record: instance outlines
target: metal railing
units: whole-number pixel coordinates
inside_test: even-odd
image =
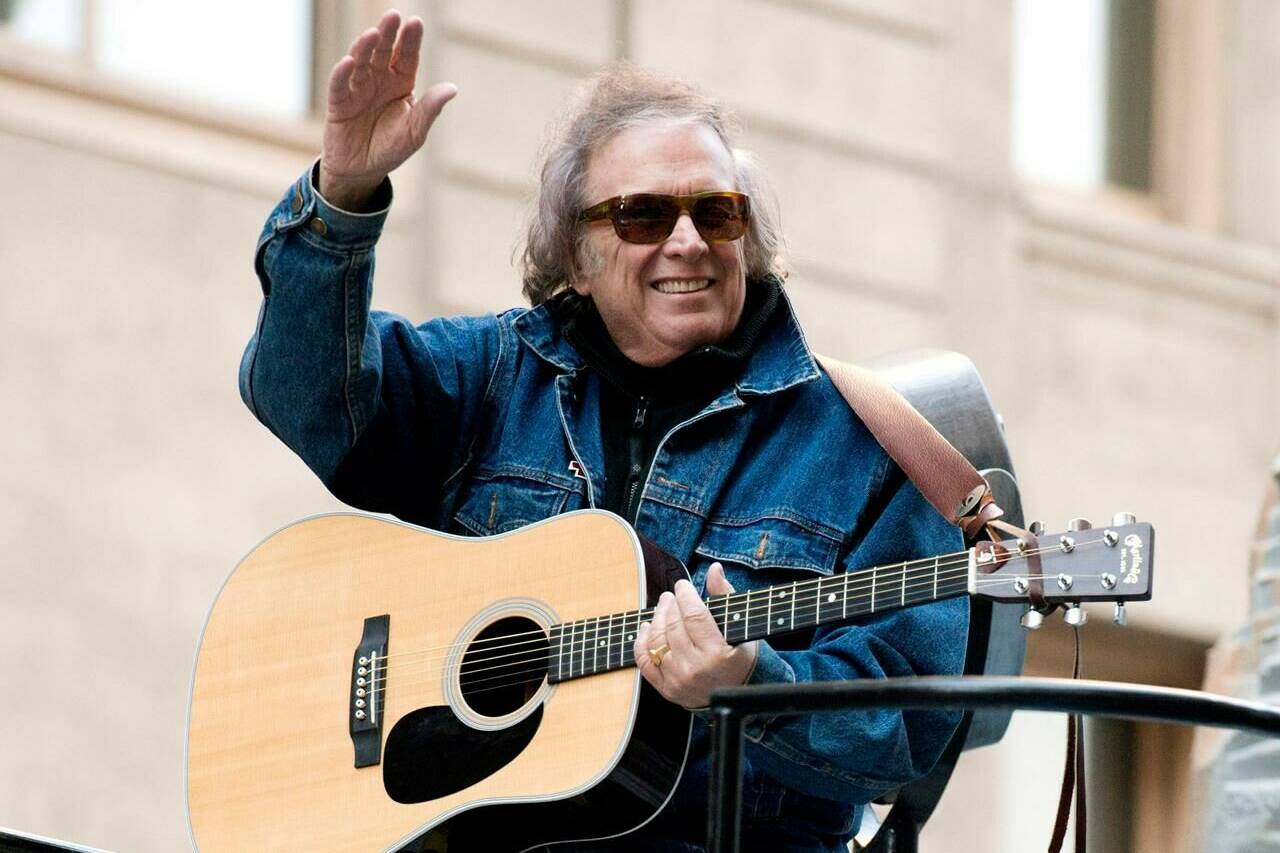
[[[738,853],[740,845],[743,726],[747,719],[760,715],[783,716],[877,708],[970,710],[977,709],[1035,710],[1238,729],[1280,738],[1280,707],[1191,690],[1086,680],[973,676],[930,676],[924,677],[795,684],[762,685],[715,690],[711,695],[712,753],[707,853]],[[898,849],[914,850],[914,839]]]

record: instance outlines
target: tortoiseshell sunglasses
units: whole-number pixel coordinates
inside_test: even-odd
[[[746,194],[725,191],[679,195],[644,193],[617,196],[587,208],[579,215],[579,221],[590,222],[606,219],[610,220],[618,237],[629,243],[650,244],[662,242],[670,236],[682,212],[688,212],[697,231],[707,242],[729,242],[744,236],[750,220],[750,200]]]

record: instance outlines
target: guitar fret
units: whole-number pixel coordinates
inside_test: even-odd
[[[619,615],[615,615],[610,618],[609,636],[610,662],[609,668],[614,669],[621,668],[622,652],[622,645],[621,640],[622,634],[618,620],[625,618]]]
[[[870,612],[875,613],[875,605],[876,587],[878,568],[873,566],[872,571],[872,581],[870,599]]]
[[[600,617],[596,617],[590,635],[590,647],[592,650],[592,673],[599,672],[598,661],[598,652],[599,644],[598,640],[599,622]]]
[[[905,607],[906,601],[906,586],[907,564],[905,561],[902,565],[901,574],[901,588],[900,605]]]
[[[549,632],[551,647],[549,651],[554,651],[554,660],[549,659],[548,663],[549,675],[550,682],[556,682],[560,680],[561,672],[560,660],[562,652],[559,634],[560,625],[552,625]]]
[[[933,598],[936,599],[938,594],[938,581],[939,561],[939,557],[935,555],[934,560],[933,589]]]
[[[725,634],[727,641],[732,644],[744,642],[747,638],[746,625],[744,617],[744,604],[747,599],[747,594],[737,594],[726,598],[726,625]]]
[[[585,623],[580,620],[574,623],[574,639],[571,653],[571,657],[576,655],[577,661],[577,675],[581,676],[585,674],[584,663],[585,665],[585,655],[583,654],[585,637]],[[571,661],[571,675],[573,671],[573,664]]]
[[[568,658],[567,677],[571,679],[574,677],[575,658],[574,653],[574,637],[577,623],[571,622],[568,625],[568,635],[567,654]]]
[[[795,628],[795,612],[796,598],[797,582],[793,582],[791,596],[791,609],[790,620],[791,624],[790,627],[793,631]]]

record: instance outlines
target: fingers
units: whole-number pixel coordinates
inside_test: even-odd
[[[457,95],[458,91],[456,85],[446,82],[433,85],[414,104],[410,118],[414,144],[422,145],[428,132],[443,109],[444,105]]]
[[[673,597],[678,609],[677,620],[685,639],[692,645],[704,651],[716,651],[725,645],[725,641],[709,610],[691,583],[682,579],[676,583]],[[676,648],[674,641],[671,647]]]
[[[670,646],[672,655],[678,655],[686,663],[691,657],[694,647],[688,635],[676,597],[671,591],[662,593],[654,613],[654,636],[652,645],[659,646],[665,643]],[[677,583],[676,588],[679,589],[681,583]]]
[[[333,68],[329,79],[328,100],[330,107],[340,105],[350,94],[350,87],[353,73],[358,63],[351,55],[346,55]]]
[[[347,54],[355,59],[357,68],[362,71],[367,70],[375,50],[381,37],[379,30],[375,27],[366,30],[354,40]]]
[[[726,578],[723,566],[720,562],[713,562],[709,568],[706,585],[709,596],[714,596],[731,594],[736,591]]]
[[[642,675],[647,681],[661,692],[663,682],[661,667],[653,663],[648,650],[661,645],[661,641],[654,641],[655,634],[651,623],[642,623],[637,633],[633,648],[633,656],[637,666]]]
[[[389,66],[394,73],[411,77],[416,74],[425,27],[421,18],[413,17],[408,20],[400,31],[393,50]]]
[[[376,71],[384,70],[390,65],[400,25],[400,16],[397,11],[391,10],[384,14],[375,28],[378,35],[373,45],[369,60],[371,67]]]

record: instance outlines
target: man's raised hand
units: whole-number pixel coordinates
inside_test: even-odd
[[[458,92],[453,83],[439,83],[430,87],[415,101],[413,89],[424,31],[423,21],[415,16],[402,24],[398,11],[385,12],[377,26],[365,31],[353,42],[347,56],[338,61],[330,73],[320,172],[320,191],[330,203],[349,210],[361,210],[385,177],[422,146],[429,130],[445,104]]]

